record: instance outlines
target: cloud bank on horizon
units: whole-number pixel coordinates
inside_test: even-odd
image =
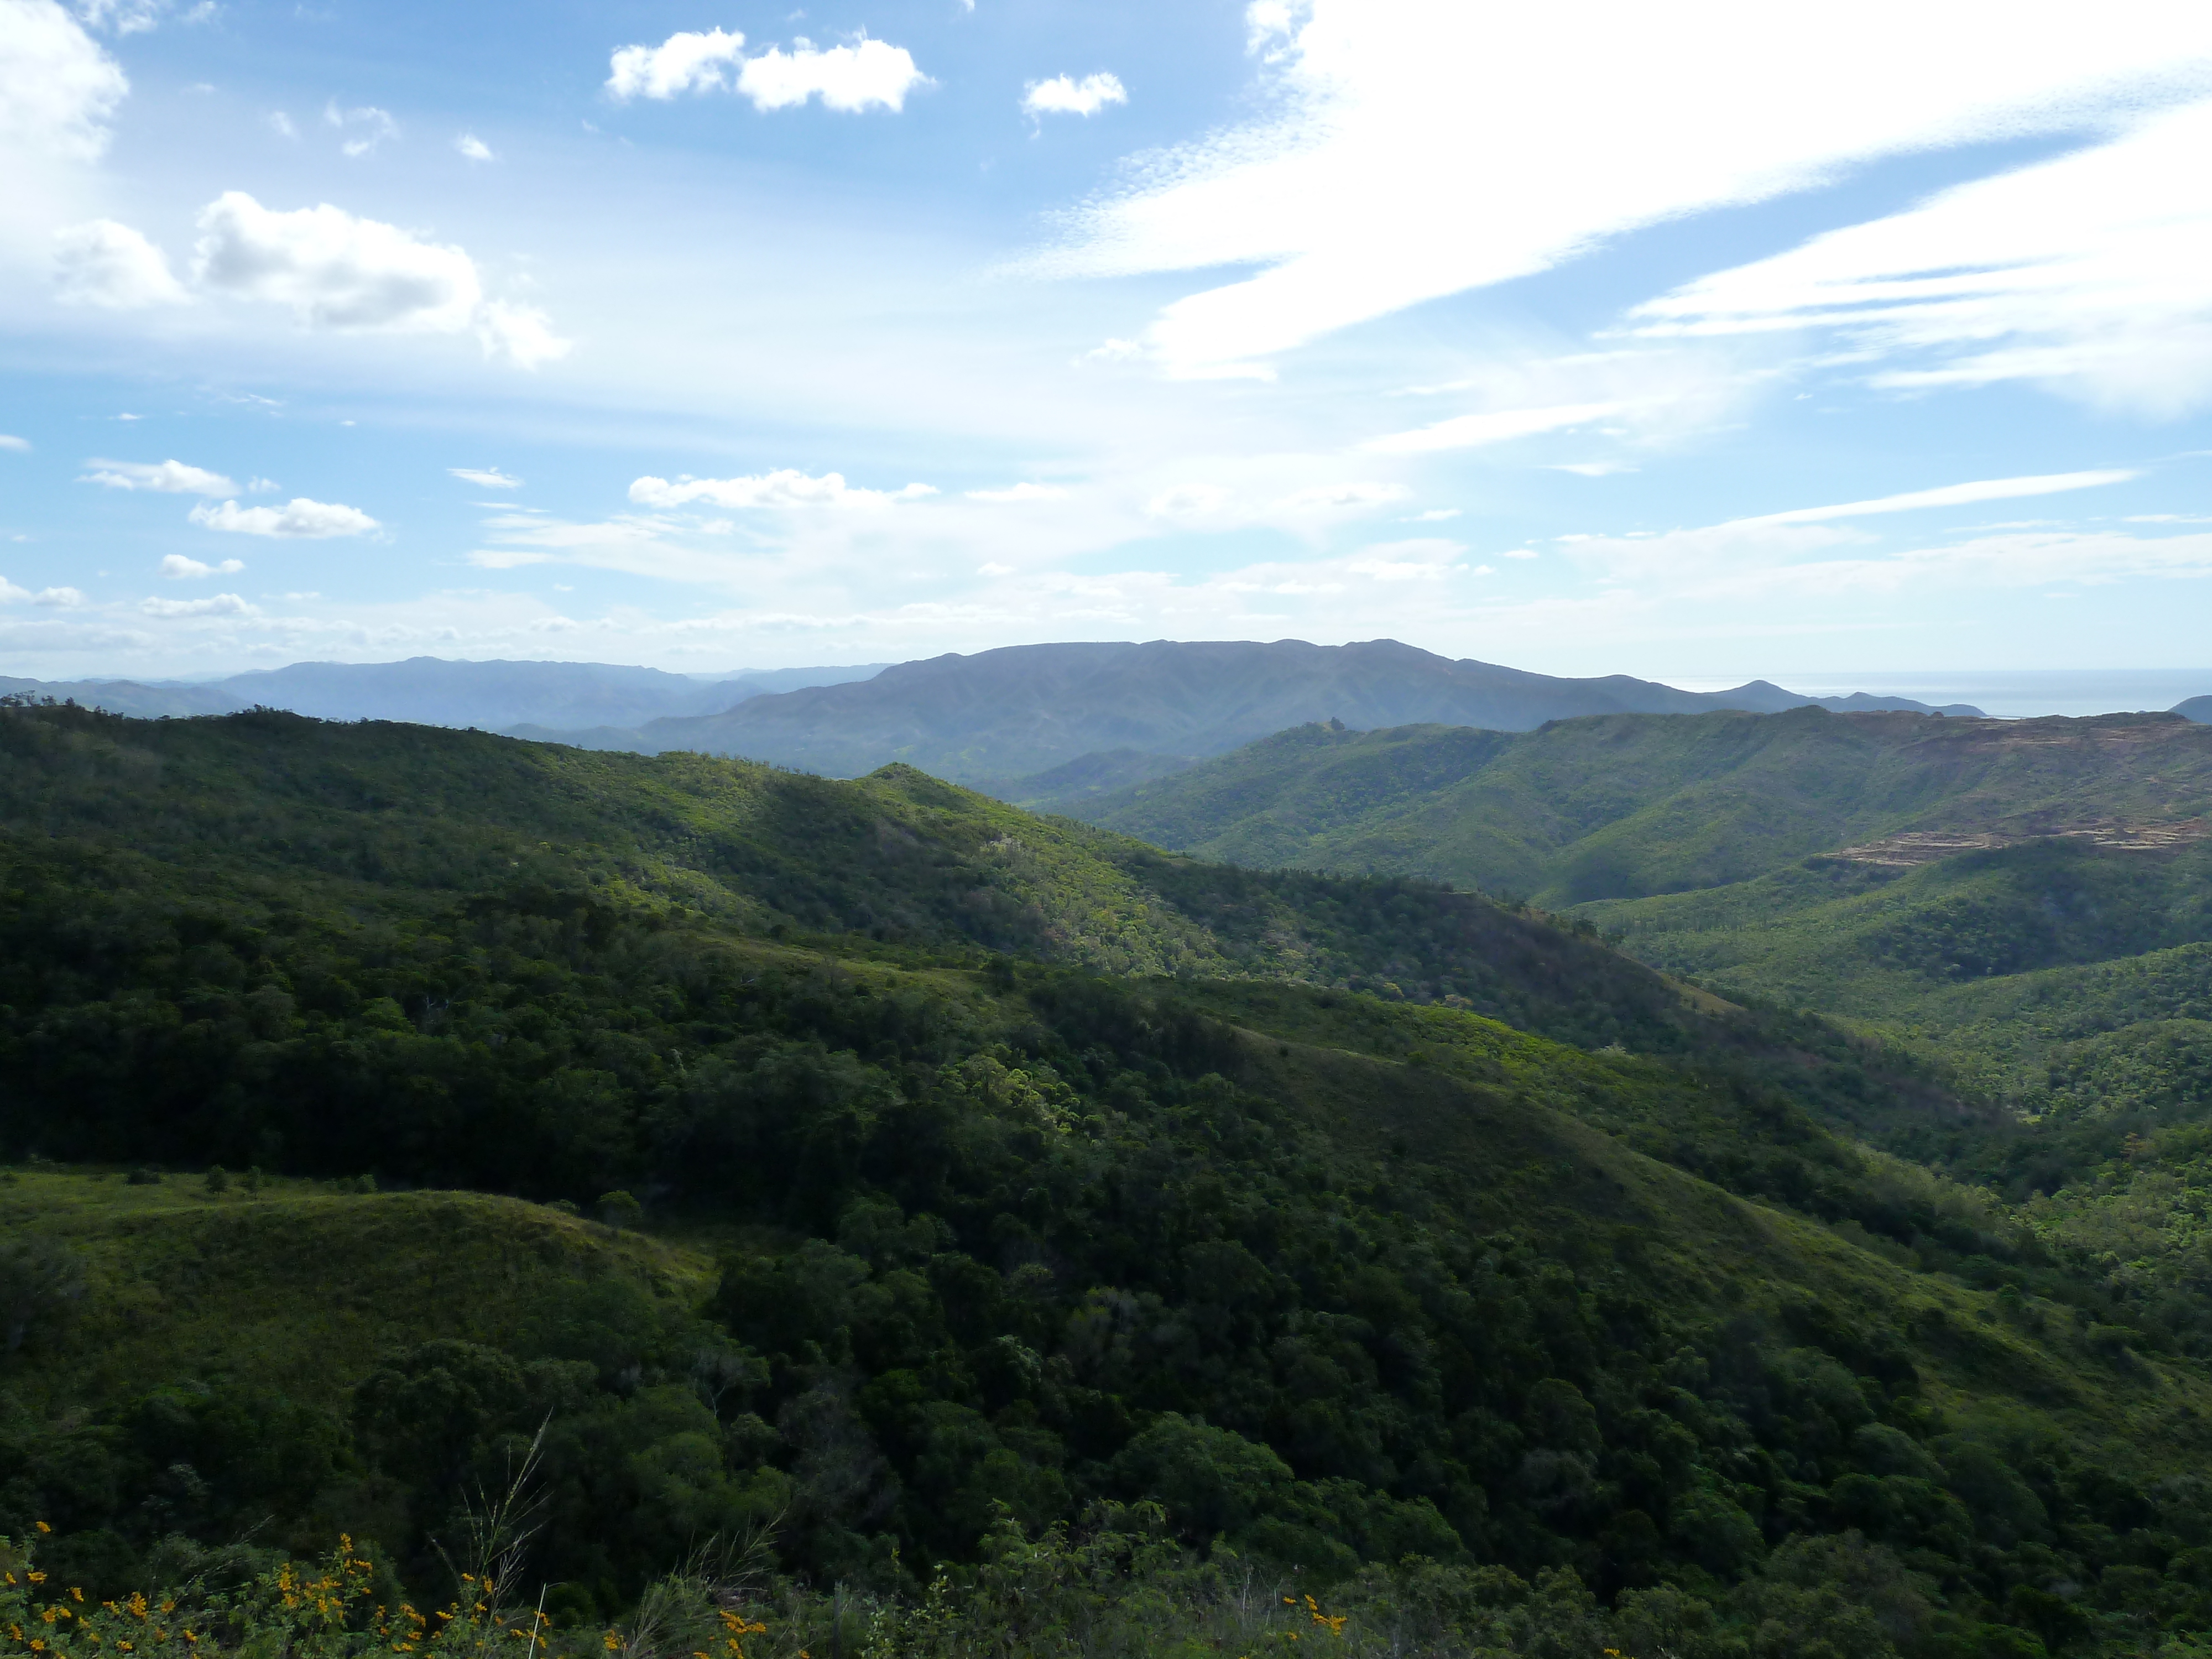
[[[896,657],[1066,637],[1394,637],[1535,668],[1692,678],[1930,666],[2197,662],[2211,634],[2212,9],[2159,0],[1790,8],[1709,0],[1662,12],[1618,0],[1550,9],[1426,0],[1269,0],[1201,9],[1147,1],[1037,22],[1008,9],[882,0],[749,32],[713,9],[661,8],[653,31],[489,8],[458,33],[416,0],[360,15],[0,0],[0,342],[16,392],[0,446],[0,641],[18,674],[216,673],[299,657],[581,656],[693,669]],[[221,575],[240,592],[182,599],[159,586]],[[410,70],[432,31],[447,58],[434,87]]]

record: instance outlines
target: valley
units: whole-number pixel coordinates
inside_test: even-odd
[[[399,1582],[441,1595],[457,1504],[513,1468],[533,1437],[553,1638],[592,1642],[702,1535],[772,1539],[783,1629],[823,1631],[827,1584],[903,1606],[919,1563],[975,1564],[1134,1527],[1154,1566],[1113,1568],[1098,1589],[1224,1618],[1200,1564],[1265,1560],[1340,1601],[1364,1644],[1426,1583],[1510,1651],[1698,1629],[1712,1654],[1761,1626],[1869,1652],[2135,1651],[2202,1622],[2212,1330],[2183,1195],[2206,1187],[2201,1132],[2138,1115],[2115,1176],[2102,1141],[2037,1133],[1909,1031],[1800,1013],[1714,956],[1663,976],[1600,937],[1721,943],[1726,890],[1620,898],[1565,915],[1410,874],[1243,869],[1013,806],[897,766],[848,783],[701,756],[605,754],[469,732],[261,713],[159,723],[38,706],[0,710],[0,1113],[3,1279],[18,1322],[0,1370],[0,1499],[55,1528],[40,1559],[96,1597],[150,1572],[235,1571],[368,1536]],[[2173,959],[2148,981],[2099,981],[2107,1009],[2192,1005],[2186,848],[2149,851],[2039,839],[1909,869],[1804,859],[1747,880],[1810,885],[1759,963],[1806,960],[1850,927],[1829,912],[1988,860],[2063,859],[2097,904],[2035,948],[2096,971],[2116,928]],[[1498,733],[1382,737],[1371,755],[1500,752]],[[1986,774],[1961,785],[2019,813],[2066,807],[2063,779],[2001,792]],[[2179,800],[2195,751],[2175,740],[2139,797]],[[2119,916],[2110,893],[2148,860],[2176,884]],[[960,1619],[993,1619],[988,1574],[959,1592]],[[1295,752],[1360,750],[1356,738],[1291,735]],[[2075,990],[2051,1019],[2094,1016]]]

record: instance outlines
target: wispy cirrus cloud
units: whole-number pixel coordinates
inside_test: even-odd
[[[1785,253],[1711,275],[1636,307],[1632,321],[1645,336],[1720,336],[1797,331],[1838,337],[1867,361],[1866,376],[1875,387],[1900,390],[2036,382],[2094,404],[2155,416],[2176,416],[2212,400],[2212,100],[2134,121],[2116,137],[2074,154],[1944,191],[1911,210],[1824,234]]]
[[[1146,337],[1171,373],[1237,374],[1321,335],[1450,294],[1541,271],[1643,226],[1822,185],[1872,158],[1978,140],[2094,128],[2150,100],[2212,88],[2212,12],[2132,0],[2087,11],[2052,10],[2023,29],[1989,3],[1930,8],[1905,0],[1869,0],[1843,30],[1818,26],[1812,14],[1731,0],[1657,9],[1622,0],[1583,8],[1442,8],[1417,0],[1263,0],[1248,9],[1255,53],[1271,64],[1273,100],[1255,119],[1146,160],[1130,179],[1069,216],[1061,240],[1027,263],[1038,274],[1135,274],[1261,264],[1260,274],[1202,288],[1161,311]]]
[[[833,471],[816,477],[793,469],[782,469],[760,475],[718,480],[683,477],[673,482],[653,476],[641,477],[629,486],[629,499],[637,505],[666,509],[702,503],[720,508],[823,509],[878,510],[939,494],[934,486],[914,482],[891,491],[849,485],[842,475]]]

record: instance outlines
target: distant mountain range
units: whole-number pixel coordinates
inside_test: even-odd
[[[1385,639],[1331,647],[1297,641],[1044,644],[906,662],[689,675],[598,663],[453,661],[422,656],[388,664],[301,663],[201,684],[94,680],[60,683],[0,678],[0,692],[50,696],[139,716],[214,714],[262,704],[328,720],[376,719],[477,728],[588,749],[732,755],[833,775],[859,775],[895,760],[1012,799],[1068,802],[1122,789],[1282,730],[1333,719],[1356,731],[1425,724],[1526,732],[1558,719],[1620,713],[1776,712],[1811,704],[1838,712],[1889,710],[1978,717],[1978,708],[1882,696],[1810,697],[1760,679],[1723,692],[1692,692],[1632,677],[1560,678],[1439,655]],[[2174,712],[2212,721],[2212,697],[2194,697]]]
[[[1762,681],[1722,692],[1693,693],[1626,676],[1564,678],[1437,655],[1389,640],[1329,647],[1298,641],[1073,643],[1010,647],[900,664],[867,679],[755,698],[713,715],[659,719],[633,731],[522,732],[594,748],[693,751],[744,757],[833,775],[858,775],[894,761],[1008,794],[1025,775],[1071,765],[1094,769],[1114,787],[1173,767],[1160,758],[1216,755],[1286,727],[1334,719],[1358,730],[1425,722],[1518,732],[1577,715],[1623,713],[1775,712],[1817,701],[1832,708],[1936,711],[1905,698],[1811,699]],[[1978,714],[1959,704],[1940,712]]]
[[[194,684],[103,680],[56,683],[0,677],[0,692],[68,701],[142,718],[229,713],[260,704],[328,720],[373,719],[496,731],[528,726],[532,731],[605,726],[627,727],[671,716],[717,714],[748,698],[870,676],[884,665],[738,671],[715,675],[684,675],[638,666],[538,661],[454,661],[423,656],[384,664],[302,663]]]

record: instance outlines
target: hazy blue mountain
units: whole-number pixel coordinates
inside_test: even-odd
[[[264,705],[330,720],[376,719],[495,730],[526,725],[534,728],[632,727],[665,716],[715,714],[750,697],[875,673],[880,665],[745,671],[714,678],[672,673],[647,667],[587,663],[446,660],[426,656],[384,664],[302,663],[238,675],[211,687],[235,700],[228,707]]]
[[[896,665],[868,680],[755,698],[716,715],[658,720],[641,727],[634,746],[650,751],[690,750],[769,761],[835,775],[855,775],[896,760],[959,781],[1016,779],[1120,750],[1169,757],[1215,755],[1287,727],[1334,719],[1361,730],[1426,722],[1519,732],[1561,718],[1618,713],[1776,712],[1814,701],[1760,680],[1723,692],[1693,693],[1626,676],[1566,679],[1467,659],[1453,660],[1387,639],[1332,647],[1297,641],[1078,643],[1018,647]],[[1842,700],[1844,708],[1899,707],[1932,713],[1906,700]],[[610,733],[590,733],[594,746],[611,746]]]
[[[2190,698],[2176,705],[2170,712],[2180,714],[2195,722],[2212,724],[2212,694]]]
[[[0,676],[0,695],[46,698],[139,718],[152,718],[235,713],[250,704],[216,686],[207,685],[150,684],[125,680],[88,680],[69,682],[45,682],[27,678]]]

